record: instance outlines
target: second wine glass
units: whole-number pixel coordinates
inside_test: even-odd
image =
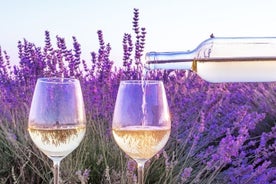
[[[123,151],[137,162],[138,168],[138,184],[144,184],[144,164],[164,147],[169,138],[171,130],[171,123],[168,105],[164,87],[162,81],[147,80],[143,81],[135,80],[130,80],[128,81],[121,81],[117,95],[112,124],[112,131],[115,141]]]

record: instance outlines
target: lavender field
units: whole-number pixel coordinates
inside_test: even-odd
[[[123,55],[121,67],[115,67],[110,57],[111,45],[105,42],[102,30],[98,31],[99,48],[97,52],[91,52],[90,62],[81,58],[81,46],[76,37],[72,37],[73,41],[72,48],[67,46],[64,38],[57,36],[52,36],[49,31],[45,31],[45,45],[41,47],[24,40],[18,41],[18,50],[19,64],[12,67],[8,53],[0,47],[0,175],[0,183],[17,184],[25,183],[44,184],[52,182],[52,161],[37,149],[27,133],[28,115],[32,96],[37,78],[42,77],[74,77],[80,80],[84,97],[87,119],[87,130],[85,138],[77,149],[61,162],[61,176],[64,183],[97,184],[133,184],[137,182],[136,167],[135,162],[123,153],[116,144],[111,134],[111,124],[115,101],[120,80],[141,79],[142,71],[142,61],[147,30],[139,25],[139,10],[134,8],[133,23],[133,34],[125,33],[122,37],[122,51]],[[215,84],[206,82],[190,71],[150,71],[148,78],[164,81],[172,119],[172,131],[169,141],[163,150],[146,164],[145,178],[146,183],[153,184],[215,183],[222,184],[276,184],[276,83],[229,83]]]

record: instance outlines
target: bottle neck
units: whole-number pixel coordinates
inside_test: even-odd
[[[194,69],[193,63],[195,56],[194,57],[194,52],[188,52],[190,51],[186,52],[150,52],[146,53],[146,65],[145,67],[150,70],[159,69],[180,69],[189,70]]]

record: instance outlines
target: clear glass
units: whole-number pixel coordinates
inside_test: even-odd
[[[80,84],[77,79],[61,78],[41,78],[37,80],[33,96],[29,115],[28,130],[31,138],[36,146],[54,162],[54,184],[59,184],[59,167],[61,160],[77,148],[85,135],[86,127],[86,119],[83,98]]]
[[[180,69],[193,70],[203,79],[210,82],[267,82],[276,81],[276,37],[215,37],[203,41],[198,47],[191,51],[181,52],[150,52],[146,54],[146,68],[151,69]]]
[[[164,87],[162,81],[155,81],[151,80],[141,81],[132,80],[128,81],[121,81],[116,100],[112,125],[112,132],[115,140],[118,145],[123,151],[137,162],[138,172],[138,183],[140,184],[144,183],[143,179],[144,167],[145,162],[151,158],[163,148],[167,142],[169,138],[171,130],[171,123],[168,105]]]

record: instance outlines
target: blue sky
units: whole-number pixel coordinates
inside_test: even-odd
[[[0,45],[2,50],[6,50],[11,57],[13,64],[17,64],[18,60],[17,55],[17,42],[25,38],[29,41],[34,43],[38,46],[44,47],[44,34],[45,30],[50,31],[53,45],[55,42],[55,36],[58,35],[65,38],[68,47],[72,47],[72,36],[76,36],[82,48],[82,59],[90,60],[89,52],[98,50],[98,41],[96,32],[101,29],[103,31],[105,42],[110,43],[112,48],[111,55],[111,59],[115,60],[117,65],[121,65],[122,53],[122,39],[124,33],[132,33],[132,26],[133,8],[138,8],[140,13],[140,26],[147,28],[146,51],[171,51],[190,50],[194,48],[202,41],[208,38],[211,33],[217,36],[276,36],[276,1],[272,0],[233,0],[229,1],[217,0],[139,0],[119,0],[115,1],[109,0],[26,0],[11,0],[7,1],[1,0],[0,23]]]

